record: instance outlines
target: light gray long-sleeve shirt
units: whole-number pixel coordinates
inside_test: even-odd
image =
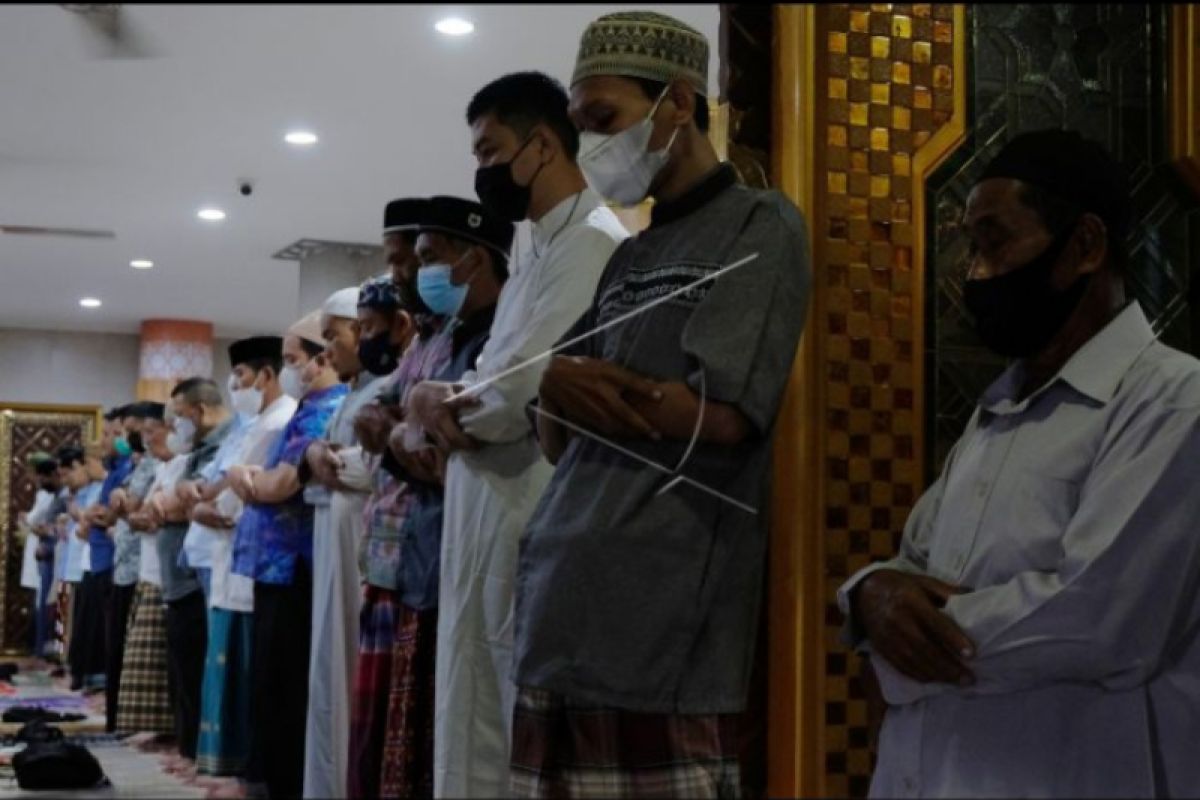
[[[950,796],[1071,797],[1195,796],[1200,793],[1200,532],[1200,361],[1158,343],[1140,307],[1134,302],[1073,356],[1054,379],[1022,401],[1016,399],[1024,371],[1018,362],[987,390],[939,478],[913,510],[898,557],[856,573],[839,591],[839,603],[848,620],[847,640],[869,651],[848,608],[850,591],[872,570],[890,568],[925,574],[972,589],[951,599],[944,610],[975,643],[977,654],[969,662],[978,682],[970,687],[912,681],[875,654],[870,655],[888,704],[871,792],[876,797]]]

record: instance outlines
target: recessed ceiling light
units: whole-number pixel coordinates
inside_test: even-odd
[[[208,221],[219,221],[225,219],[226,215],[224,211],[214,208],[204,208],[197,212],[197,215],[200,219]]]
[[[142,259],[137,259],[130,262],[130,266],[134,268],[143,270],[152,268],[154,265],[153,261]]]
[[[287,143],[299,146],[309,146],[318,142],[318,135],[309,131],[293,131],[286,134],[284,138]]]
[[[471,33],[474,29],[473,23],[464,19],[456,17],[449,17],[438,21],[435,25],[436,30],[443,34],[450,36],[463,36]]]
[[[97,308],[103,304],[98,298],[86,297],[79,301],[80,306],[87,308]]]

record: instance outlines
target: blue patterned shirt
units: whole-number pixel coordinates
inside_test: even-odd
[[[234,543],[233,572],[267,584],[289,584],[293,581],[297,559],[302,559],[311,571],[312,564],[313,508],[304,502],[302,490],[280,504],[247,503],[237,526]],[[303,399],[264,466],[267,471],[281,464],[288,464],[300,468],[310,443],[322,437],[332,417],[350,390],[345,383],[311,393]]]
[[[91,547],[91,572],[97,574],[107,572],[114,568],[115,544],[107,529],[94,525],[89,531],[89,543]],[[107,506],[112,493],[123,485],[134,469],[133,459],[127,455],[115,459],[111,464],[111,469],[104,482],[98,501],[100,505]]]

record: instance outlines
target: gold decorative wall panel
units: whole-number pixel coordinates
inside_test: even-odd
[[[863,796],[871,771],[867,707],[857,658],[840,645],[835,590],[853,571],[895,552],[905,519],[923,488],[924,237],[922,188],[924,175],[961,140],[964,132],[964,7],[945,4],[834,4],[778,9],[776,39],[777,121],[774,158],[776,184],[793,196],[809,220],[814,250],[813,304],[780,434],[772,554],[772,747],[794,746],[792,764],[778,750],[771,755],[771,795]]]

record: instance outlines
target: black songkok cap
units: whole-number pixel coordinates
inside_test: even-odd
[[[1048,129],[1018,134],[1006,144],[987,166],[979,179],[1006,178],[1019,180],[1075,205],[1080,211],[1093,213],[1103,221],[1111,238],[1120,241],[1127,235],[1132,212],[1130,201],[1131,188],[1126,171],[1103,146],[1071,130]]]
[[[282,359],[282,337],[276,336],[257,336],[235,341],[229,347],[229,354],[231,366],[236,366],[260,359]]]
[[[385,207],[383,229],[384,234],[408,232],[415,234],[418,229],[428,204],[426,198],[401,198],[389,202]]]
[[[68,445],[60,447],[56,454],[58,463],[65,467],[69,467],[75,463],[79,463],[85,461],[85,453],[82,447],[74,445]]]
[[[128,414],[135,418],[144,420],[148,419],[163,420],[165,417],[165,406],[161,403],[149,401],[132,404],[128,409]]]
[[[419,227],[420,232],[435,232],[488,247],[500,258],[498,265],[501,269],[505,269],[515,230],[514,224],[487,212],[480,203],[461,198],[449,196],[437,196],[429,199],[426,214]]]
[[[28,462],[33,468],[37,475],[45,477],[54,475],[58,468],[58,463],[55,458],[44,452],[33,453],[29,458]]]

